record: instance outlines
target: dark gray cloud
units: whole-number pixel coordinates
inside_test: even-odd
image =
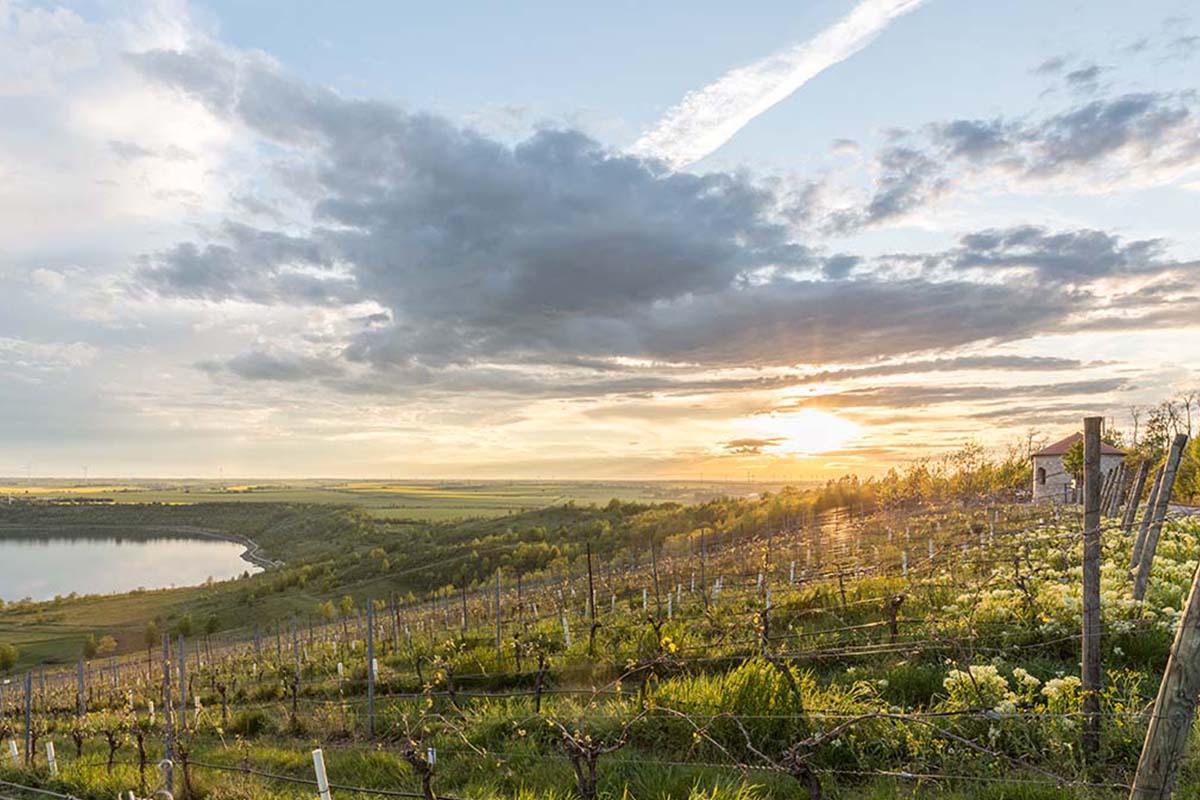
[[[1095,64],[1087,64],[1068,71],[1063,77],[1068,88],[1072,91],[1083,94],[1091,94],[1099,89],[1101,76],[1107,69]]]
[[[327,249],[315,240],[226,222],[218,233],[219,241],[200,246],[190,242],[181,243],[146,260],[136,274],[141,285],[166,295],[211,300],[237,299],[263,303],[282,302],[302,302],[318,304],[341,304],[362,299],[352,280],[334,271],[334,258]]]
[[[1050,75],[1060,73],[1064,68],[1066,64],[1066,60],[1062,57],[1055,56],[1047,59],[1039,64],[1033,71],[1035,74],[1046,75]]]
[[[931,129],[935,142],[941,144],[944,155],[976,165],[998,165],[1031,177],[1048,177],[1093,164],[1120,152],[1127,152],[1132,158],[1151,164],[1167,164],[1200,157],[1200,148],[1195,139],[1195,117],[1192,99],[1165,93],[1145,92],[1095,100],[1038,121],[1008,120],[956,120],[935,125]],[[1099,74],[1083,68],[1069,73],[1081,81]]]
[[[944,176],[942,165],[927,153],[909,146],[898,145],[885,147],[877,156],[877,176],[874,195],[863,208],[837,212],[832,217],[830,227],[837,232],[846,232],[879,224],[902,216],[931,201],[949,186],[949,180]]]
[[[337,364],[325,359],[289,353],[282,353],[254,350],[236,356],[224,362],[204,361],[197,365],[200,369],[213,373],[227,372],[246,380],[254,380],[291,382],[333,377],[341,374],[342,370]]]
[[[1053,357],[1006,355],[982,355],[932,359],[919,359],[810,373],[795,379],[794,385],[834,382],[873,377],[955,372],[974,370],[1009,371],[1061,371],[1078,369],[1089,365],[1075,359]]]
[[[1129,378],[1110,378],[1043,384],[1009,386],[987,385],[901,385],[855,389],[800,399],[789,405],[787,409],[806,408],[840,409],[885,408],[909,408],[952,403],[964,403],[1009,400],[1068,397],[1072,396],[1105,394],[1118,391],[1129,385]]]
[[[923,257],[931,264],[963,268],[1025,264],[1045,273],[1047,281],[998,283],[951,277],[891,279],[877,275],[853,254],[828,256],[798,240],[787,222],[808,213],[793,206],[812,201],[812,193],[789,194],[777,184],[760,184],[743,175],[672,173],[659,163],[611,152],[576,131],[544,130],[511,147],[432,115],[409,113],[393,105],[350,99],[295,81],[263,61],[221,54],[161,51],[132,57],[138,69],[284,148],[299,152],[310,165],[313,227],[305,233],[282,233],[229,222],[202,242],[185,242],[146,258],[135,276],[141,287],[165,295],[198,299],[327,305],[370,303],[386,309],[365,320],[342,354],[344,374],[251,353],[221,369],[246,378],[317,379],[343,392],[366,393],[471,386],[486,390],[540,393],[555,380],[503,368],[600,364],[616,355],[710,367],[845,362],[1014,340],[1057,326],[1081,300],[1078,291],[1058,288],[1062,274],[1098,275],[1091,260],[1105,242],[1043,231],[987,231],[950,252]],[[945,188],[937,159],[897,138],[881,156],[879,193],[850,225],[874,224],[906,213]],[[562,381],[559,392],[687,391],[675,382],[624,375],[597,382]],[[980,158],[1020,135],[999,122],[994,132],[946,128],[962,158]],[[1110,242],[1110,271],[1156,253],[1152,244]]]
[[[724,443],[724,448],[728,451],[735,454],[760,454],[763,450],[779,444],[784,439],[778,438],[742,438],[733,440]]]
[[[1089,171],[1109,167],[1128,175],[1131,166],[1178,171],[1200,162],[1200,127],[1195,110],[1195,96],[1145,92],[1094,100],[1039,120],[997,117],[988,119],[959,119],[927,125],[928,146],[913,144],[903,131],[892,133],[877,158],[877,176],[871,198],[860,207],[831,213],[826,225],[830,231],[844,234],[896,220],[940,197],[962,179],[953,173],[955,164],[972,169],[998,169],[1030,181],[1090,175]],[[1067,72],[1064,80],[1077,92],[1094,92],[1104,68],[1090,64]],[[1111,159],[1124,159],[1115,165]]]
[[[1014,125],[998,118],[991,120],[956,120],[937,127],[937,135],[949,156],[971,160],[987,159],[1004,152],[1011,147],[1011,140],[1015,130]]]
[[[946,254],[946,262],[958,269],[984,268],[991,269],[1020,267],[1036,270],[1040,278],[1046,283],[1071,282],[1118,274],[1146,273],[1170,268],[1163,260],[1165,245],[1160,239],[1136,240],[1125,242],[1119,237],[1099,230],[1050,231],[1042,227],[1026,225],[1002,229],[989,229],[960,237],[960,246]]]

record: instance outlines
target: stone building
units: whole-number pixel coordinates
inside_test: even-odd
[[[1035,503],[1040,502],[1076,503],[1081,501],[1082,486],[1077,484],[1074,476],[1067,473],[1063,465],[1063,457],[1076,442],[1082,441],[1083,435],[1077,432],[1032,454],[1033,468],[1032,498]],[[1101,443],[1101,471],[1105,477],[1123,461],[1125,455],[1123,451],[1109,444]]]

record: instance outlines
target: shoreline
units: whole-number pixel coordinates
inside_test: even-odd
[[[172,526],[107,524],[69,525],[0,524],[0,535],[6,532],[28,531],[33,533],[51,531],[77,531],[90,530],[172,534],[179,538],[201,538],[219,540],[241,545],[246,549],[239,555],[243,560],[264,570],[283,566],[283,561],[275,560],[263,555],[261,546],[249,537],[217,530],[183,525]]]

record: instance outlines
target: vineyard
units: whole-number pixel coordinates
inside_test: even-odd
[[[1175,511],[1165,517],[1157,544],[1132,550],[1152,521],[1106,500],[1100,539],[1103,680],[1098,711],[1086,709],[1080,678],[1084,532],[1078,509],[981,502],[898,508],[844,505],[824,510],[800,494],[735,502],[738,513],[681,529],[657,517],[654,536],[623,546],[598,546],[527,572],[503,563],[489,576],[438,587],[414,599],[368,582],[327,612],[247,625],[226,635],[164,636],[140,653],[22,674],[2,687],[0,797],[148,797],[170,788],[176,797],[707,798],[862,797],[1108,798],[1128,796],[1149,716],[1200,554],[1200,520]],[[1200,790],[1194,756],[1181,777],[1180,797]],[[1129,569],[1150,558],[1143,599]],[[1089,721],[1098,739],[1092,752],[1080,744]],[[492,554],[474,550],[458,557],[483,564]]]

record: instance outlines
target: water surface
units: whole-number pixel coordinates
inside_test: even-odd
[[[25,536],[0,536],[0,598],[10,601],[31,597],[36,600],[52,599],[55,595],[112,593],[144,588],[148,589],[200,584],[211,578],[218,580],[234,577],[245,571],[255,572],[259,569],[240,558],[245,548],[239,544],[214,539],[164,538],[126,538],[90,535],[84,537],[35,535]]]

